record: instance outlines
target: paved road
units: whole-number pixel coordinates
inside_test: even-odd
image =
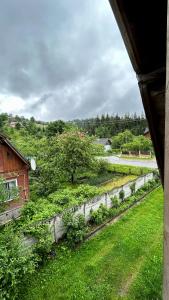
[[[129,165],[142,167],[157,168],[157,164],[155,159],[151,160],[145,160],[129,159],[130,160],[125,159],[115,156],[110,156],[106,157],[102,157],[102,159],[106,159],[109,162],[114,164],[118,164]]]

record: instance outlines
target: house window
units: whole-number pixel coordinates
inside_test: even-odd
[[[17,189],[17,179],[10,179],[12,180],[7,180],[5,183],[5,187],[7,195],[7,201],[13,200],[18,194]]]

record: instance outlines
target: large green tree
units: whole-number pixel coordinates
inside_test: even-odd
[[[152,149],[153,149],[151,140],[146,138],[145,137],[140,135],[141,136],[138,136],[134,137],[133,141],[128,143],[123,144],[123,149],[129,151],[152,151]]]
[[[60,135],[58,138],[60,149],[60,163],[63,170],[63,171],[67,172],[68,175],[72,183],[74,184],[77,173],[82,172],[85,170],[88,170],[92,168],[95,161],[93,153],[93,145],[90,138],[81,133],[76,131],[77,132],[71,132]]]
[[[47,137],[52,137],[57,135],[55,134],[62,134],[64,132],[65,128],[65,123],[61,120],[57,120],[59,121],[50,122],[47,127],[46,129],[46,133]]]
[[[119,149],[123,146],[122,145],[133,141],[134,137],[134,135],[130,132],[132,131],[126,130],[125,131],[120,133],[112,138],[112,148],[115,149]]]

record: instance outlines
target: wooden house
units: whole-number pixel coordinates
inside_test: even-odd
[[[94,143],[95,144],[102,145],[104,147],[104,151],[106,152],[111,150],[111,144],[112,144],[110,139],[106,138],[99,138],[95,140]]]
[[[8,210],[19,207],[23,205],[26,200],[27,202],[29,195],[29,179],[28,174],[30,166],[28,161],[23,156],[11,143],[4,135],[0,134],[0,176],[3,180],[4,181],[6,190],[8,191],[7,195],[6,205]],[[11,191],[15,189],[16,187],[17,193],[17,194],[14,199]]]

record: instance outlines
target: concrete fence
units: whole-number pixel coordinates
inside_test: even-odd
[[[6,211],[0,214],[0,225],[2,225],[6,224],[12,220],[12,219],[16,219],[20,216],[21,212],[20,213],[21,208],[19,207],[17,208],[15,208],[8,211]]]
[[[108,192],[98,196],[95,196],[93,199],[89,200],[81,205],[69,209],[69,211],[71,211],[76,215],[83,214],[86,222],[86,223],[90,220],[91,210],[96,211],[99,207],[102,204],[106,206],[107,208],[111,208],[112,204],[111,197],[117,196],[119,199],[119,194],[121,190],[123,190],[125,195],[124,198],[128,198],[131,194],[131,190],[130,188],[131,184],[135,182],[135,190],[137,190],[143,186],[144,186],[144,184],[153,179],[153,173],[149,173],[149,174],[144,175],[137,178],[136,180],[130,181],[124,185],[117,188],[115,188]],[[56,215],[50,219],[43,221],[43,223],[48,224],[51,232],[52,237],[54,242],[56,242],[61,238],[62,238],[65,232],[64,224],[62,219],[63,213],[59,215]],[[10,219],[14,218],[18,218],[20,214],[20,210],[18,209],[14,209],[14,210],[0,214],[0,224],[4,224],[8,222]],[[30,245],[34,243],[34,239],[31,237],[25,237],[24,242],[26,245]]]
[[[129,197],[131,194],[131,190],[130,188],[131,184],[135,182],[135,189],[136,191],[147,183],[148,181],[153,179],[153,173],[149,173],[149,174],[138,177],[136,180],[131,181],[120,187],[112,189],[112,190],[108,192],[101,195],[97,196],[90,200],[77,207],[77,206],[70,209],[68,210],[71,211],[76,215],[83,214],[86,222],[86,223],[90,220],[91,210],[96,211],[99,207],[102,204],[106,206],[107,208],[111,208],[112,204],[111,197],[117,196],[119,199],[119,194],[121,190],[123,190],[125,194],[125,198]],[[63,214],[59,214],[61,215],[56,215],[50,219],[42,223],[48,224],[53,238],[53,241],[57,243],[59,239],[61,239],[65,233],[65,230],[62,218]],[[31,237],[30,239],[30,243],[32,243]]]

